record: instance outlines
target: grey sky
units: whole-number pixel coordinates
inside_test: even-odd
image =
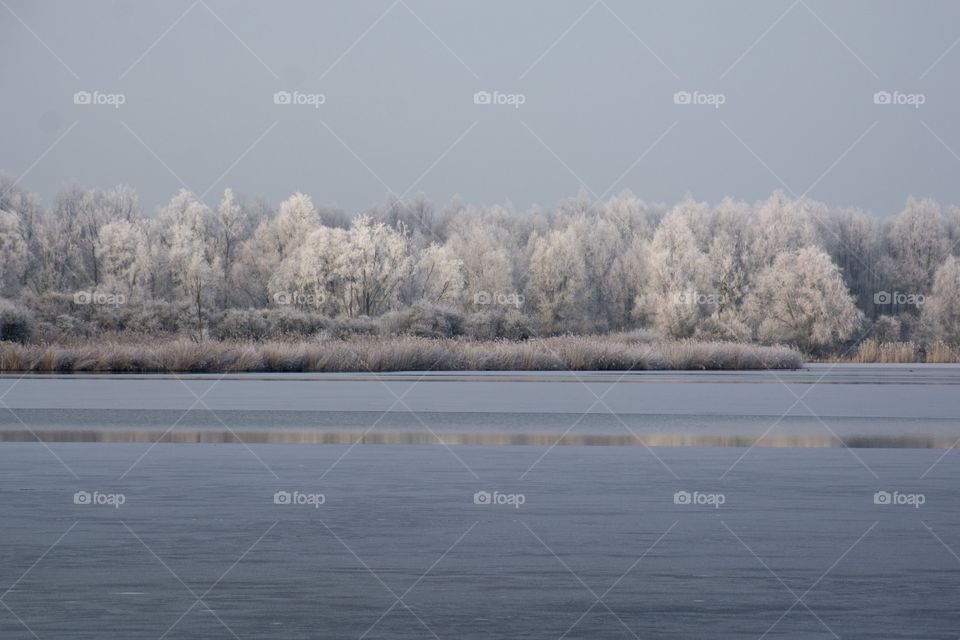
[[[601,197],[628,188],[644,199],[673,202],[688,193],[711,202],[727,195],[754,201],[781,187],[838,205],[859,206],[881,214],[898,211],[910,194],[960,204],[960,120],[956,117],[960,93],[960,2],[820,1],[657,2],[524,0],[469,3],[433,0],[312,2],[180,0],[166,2],[1,0],[0,5],[0,117],[0,168],[46,198],[71,180],[90,187],[125,183],[137,188],[148,211],[170,198],[184,183],[212,204],[226,186],[276,202],[297,190],[352,211],[384,200],[388,189],[397,193],[423,191],[440,205],[456,194],[468,202],[511,202],[520,210],[535,202],[550,206],[584,188]],[[296,90],[326,96],[320,107],[274,104],[274,92]],[[124,94],[123,106],[73,104],[75,91]],[[924,94],[923,106],[874,104],[875,91]],[[524,94],[522,106],[474,104],[475,91]],[[674,104],[677,91],[723,94],[722,106]]]

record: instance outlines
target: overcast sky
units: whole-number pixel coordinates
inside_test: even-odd
[[[387,193],[425,193],[440,205],[456,194],[470,202],[552,205],[583,188],[599,199],[627,188],[647,200],[674,202],[687,194],[713,202],[726,195],[753,201],[778,189],[885,214],[898,211],[910,194],[960,204],[960,83],[960,3],[953,1],[805,1],[664,2],[527,0],[468,2],[421,0],[262,2],[250,0],[173,0],[161,2],[0,0],[0,117],[0,168],[47,199],[70,181],[89,186],[132,185],[149,211],[185,185],[212,204],[226,186],[276,202],[298,190],[351,211],[383,201]],[[282,90],[305,104],[275,104],[275,93]],[[475,104],[475,93],[484,91],[504,104]],[[75,104],[75,93],[85,91],[102,104]],[[893,104],[874,103],[877,91],[889,91]]]

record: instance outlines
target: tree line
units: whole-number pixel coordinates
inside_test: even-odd
[[[262,199],[245,198],[227,188],[219,202],[205,203],[183,189],[152,215],[145,215],[133,188],[121,186],[108,189],[64,188],[49,206],[8,178],[0,179],[0,295],[30,309],[49,325],[66,331],[101,307],[114,308],[113,329],[131,328],[116,318],[140,309],[167,329],[188,332],[201,339],[226,318],[236,323],[256,310],[359,322],[385,316],[446,317],[454,335],[459,324],[524,327],[529,335],[582,334],[648,328],[666,337],[791,344],[806,352],[837,352],[869,335],[883,341],[960,343],[960,209],[927,199],[909,199],[901,212],[885,217],[775,193],[764,201],[749,203],[728,198],[714,205],[688,197],[673,206],[647,202],[627,192],[598,203],[582,193],[551,208],[535,206],[520,213],[508,205],[470,205],[455,199],[439,209],[421,194],[408,200],[393,199],[354,215],[297,192],[274,208]]]

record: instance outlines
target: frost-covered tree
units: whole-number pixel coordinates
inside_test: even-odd
[[[365,316],[375,316],[398,306],[400,285],[409,275],[412,263],[408,250],[408,243],[404,232],[396,230],[380,222],[374,222],[367,216],[359,216],[346,233],[345,244],[340,253],[337,263],[336,275],[342,308],[348,317]]]
[[[20,225],[20,218],[16,213],[0,210],[0,296],[12,296],[18,292],[22,286],[24,276],[28,267],[29,250]]]
[[[106,224],[100,228],[95,249],[98,257],[99,286],[114,293],[121,293],[129,298],[142,297],[143,292],[149,288],[151,269],[149,241],[143,224],[120,220]]]
[[[691,335],[702,318],[714,312],[716,307],[715,292],[711,290],[710,263],[707,255],[701,248],[690,224],[699,216],[706,217],[705,205],[688,200],[676,206],[665,216],[657,230],[650,245],[647,267],[648,277],[647,282],[636,302],[636,314],[652,323],[655,328],[665,335],[676,337],[686,337]]]
[[[782,191],[777,191],[769,199],[755,205],[750,226],[752,237],[747,258],[749,272],[757,273],[765,267],[770,265],[780,253],[818,244],[818,218],[822,220],[825,214],[823,205],[808,200],[796,201],[789,199]]]
[[[284,262],[293,259],[312,232],[320,226],[320,216],[310,197],[298,192],[281,204],[276,217],[264,219],[259,225],[253,235],[238,251],[231,269],[231,281],[243,298],[256,306],[265,306],[271,303],[271,290],[277,287],[270,284]]]
[[[343,229],[320,226],[309,233],[305,240],[293,253],[282,260],[270,279],[269,286],[273,304],[291,304],[299,307],[327,311],[334,314],[340,312],[339,276],[344,248],[348,242],[348,233]]]
[[[209,308],[214,305],[223,284],[223,272],[218,241],[220,236],[216,216],[207,206],[192,199],[189,193],[183,190],[160,212],[160,219],[164,226],[164,238],[167,249],[166,261],[170,270],[176,298],[190,308],[198,339],[204,335],[205,321]]]
[[[817,348],[829,346],[850,339],[862,322],[862,314],[856,307],[845,285],[838,269],[823,250],[815,247],[806,247],[793,251],[780,254],[773,263],[759,274],[745,302],[746,318],[762,341],[794,344],[808,354]]]
[[[953,345],[960,345],[960,261],[951,254],[935,272],[933,287],[923,306],[922,315],[924,322],[933,333],[933,337]]]
[[[886,234],[887,250],[881,267],[887,282],[884,288],[914,294],[929,291],[933,281],[934,273],[950,252],[949,228],[938,204],[930,199],[917,200],[910,198],[903,211],[890,224]]]
[[[465,279],[464,300],[469,307],[482,310],[486,308],[486,301],[495,296],[515,294],[516,290],[514,282],[515,261],[517,252],[515,242],[508,228],[501,223],[501,216],[506,213],[498,207],[481,210],[475,207],[468,207],[460,213],[460,218],[453,223],[453,228],[446,245],[455,256],[462,261]]]
[[[572,226],[563,231],[555,230],[545,237],[535,237],[531,242],[529,277],[525,291],[525,300],[535,312],[542,333],[578,332],[583,331],[587,324],[586,310],[587,306],[587,270],[581,246],[577,239],[576,227]]]
[[[250,221],[248,212],[237,201],[232,190],[228,188],[224,192],[223,197],[217,208],[217,214],[221,236],[220,243],[222,251],[221,260],[225,273],[230,274],[236,252],[242,241],[246,239],[250,231]]]
[[[583,265],[584,308],[582,314],[584,320],[583,327],[603,331],[615,326],[622,326],[626,287],[623,281],[622,262],[618,262],[618,257],[624,255],[631,240],[631,233],[627,221],[619,219],[602,208],[595,216],[583,215],[576,217],[565,232],[570,234],[570,240],[581,257]]]
[[[873,293],[888,286],[880,279],[881,269],[880,262],[882,238],[882,230],[878,219],[857,210],[845,209],[831,213],[829,233],[824,234],[826,249],[843,274],[848,287],[857,299],[858,307],[874,316],[874,306]]]
[[[465,282],[463,261],[456,256],[448,246],[432,243],[414,257],[414,265],[405,296],[407,304],[424,301],[437,305],[457,306],[461,305]]]

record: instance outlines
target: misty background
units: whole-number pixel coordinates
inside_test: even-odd
[[[0,5],[0,69],[5,93],[0,105],[0,169],[48,201],[67,183],[99,188],[122,183],[135,187],[148,213],[185,186],[214,205],[226,186],[276,203],[298,190],[353,212],[383,202],[389,191],[407,195],[422,191],[441,205],[456,194],[468,202],[511,202],[517,208],[554,204],[582,189],[598,199],[629,189],[646,200],[674,202],[687,194],[714,202],[729,194],[749,201],[767,197],[775,189],[886,215],[901,210],[908,195],[960,203],[960,124],[957,120],[960,6],[956,2],[799,1],[699,2],[547,1],[459,3],[420,0],[353,2],[268,2],[207,0],[153,3],[106,0],[93,2],[1,0]],[[121,107],[73,104],[78,90],[125,96]],[[924,95],[922,106],[877,104],[872,96],[882,90]],[[275,91],[324,95],[320,107],[274,104]],[[474,104],[478,91],[523,94],[522,106]],[[678,91],[724,95],[722,106],[674,104]]]

